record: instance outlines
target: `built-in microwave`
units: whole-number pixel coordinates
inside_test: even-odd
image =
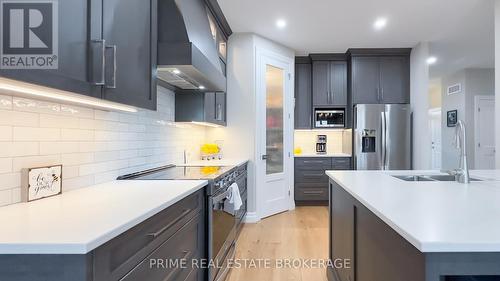
[[[316,108],[314,112],[314,128],[345,128],[345,109],[322,109]]]

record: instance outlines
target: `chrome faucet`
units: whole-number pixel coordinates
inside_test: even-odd
[[[467,154],[466,128],[464,121],[458,120],[456,127],[455,135],[456,147],[459,151],[460,155],[460,159],[459,168],[451,171],[447,171],[450,175],[454,175],[457,182],[462,183],[470,183],[469,168],[468,169]]]

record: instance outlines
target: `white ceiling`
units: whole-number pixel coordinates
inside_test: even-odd
[[[345,52],[348,48],[379,47],[414,47],[418,42],[427,41],[431,42],[431,51],[440,59],[433,68],[435,73],[451,70],[448,65],[462,61],[461,66],[474,67],[482,67],[493,66],[494,45],[493,34],[493,0],[319,0],[217,0],[234,32],[253,32],[278,42],[295,50],[298,55],[326,52]],[[378,17],[386,17],[388,21],[386,28],[380,31],[374,31],[373,24]],[[276,28],[276,19],[284,19],[288,22],[285,29]]]

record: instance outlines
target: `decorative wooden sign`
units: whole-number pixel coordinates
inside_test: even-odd
[[[22,179],[21,196],[22,202],[28,202],[36,200],[61,194],[62,192],[62,165],[55,165],[51,166],[22,169]]]

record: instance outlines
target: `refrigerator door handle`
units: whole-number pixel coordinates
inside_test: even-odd
[[[381,114],[381,160],[382,162],[381,169],[384,170],[386,169],[386,153],[387,147],[386,132],[387,128],[386,123],[386,116],[385,111],[382,111]]]

